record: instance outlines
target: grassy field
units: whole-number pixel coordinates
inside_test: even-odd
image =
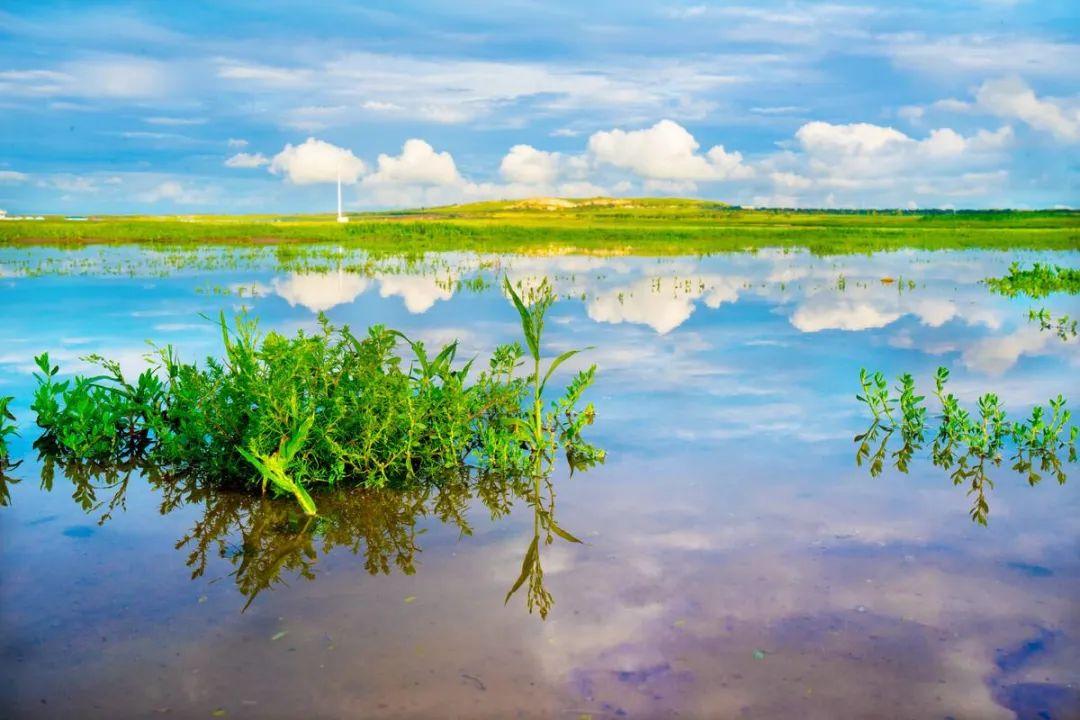
[[[142,243],[179,246],[332,243],[379,252],[415,252],[461,250],[489,252],[546,253],[646,254],[650,255],[703,254],[769,247],[805,248],[817,253],[833,254],[904,248],[935,249],[1080,249],[1080,211],[905,212],[897,211],[838,212],[739,209],[708,201],[673,199],[610,199],[568,200],[541,198],[531,200],[490,202],[408,211],[353,214],[348,225],[338,224],[331,215],[285,216],[95,216],[81,223],[57,217],[38,221],[7,221],[0,223],[0,246],[17,244],[76,245],[111,243]]]

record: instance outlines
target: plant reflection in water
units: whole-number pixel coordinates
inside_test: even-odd
[[[162,516],[193,505],[201,508],[202,514],[175,546],[186,553],[193,580],[206,574],[215,556],[228,560],[236,587],[247,599],[245,610],[259,594],[298,576],[313,581],[318,573],[320,557],[340,548],[363,557],[364,569],[372,575],[416,572],[424,519],[431,518],[457,529],[462,537],[474,534],[467,512],[475,505],[483,507],[494,521],[508,515],[516,503],[523,502],[533,510],[533,536],[522,566],[522,574],[507,595],[507,600],[524,584],[527,607],[545,619],[554,602],[544,583],[540,546],[553,543],[555,535],[572,542],[581,542],[555,523],[555,493],[552,478],[512,477],[477,471],[449,475],[433,482],[400,488],[353,488],[320,495],[318,516],[307,515],[291,500],[216,488],[190,474],[170,475],[138,458],[110,465],[75,462],[47,453],[42,454],[41,488],[52,490],[58,474],[72,482],[72,498],[101,525],[126,508],[126,493],[132,480],[143,478],[161,495],[160,510]]]

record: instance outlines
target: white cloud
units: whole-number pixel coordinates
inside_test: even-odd
[[[209,203],[214,200],[214,193],[206,189],[191,188],[176,181],[165,181],[150,189],[136,195],[137,200],[148,203],[154,203],[164,201],[172,202],[178,204],[200,204]]]
[[[322,312],[341,304],[350,303],[366,290],[370,282],[366,277],[356,274],[340,271],[331,273],[292,273],[286,278],[275,278],[272,283],[274,291],[292,306],[300,305],[314,312]]]
[[[149,124],[167,126],[186,126],[201,125],[207,122],[205,118],[186,118],[163,116],[144,117],[144,121]]]
[[[1035,129],[1050,133],[1057,139],[1069,142],[1080,140],[1080,105],[1075,100],[1069,103],[1037,97],[1033,90],[1018,76],[985,81],[975,93],[979,107],[987,112],[1004,118],[1021,120]]]
[[[70,79],[60,94],[88,97],[103,97],[121,99],[132,99],[165,96],[173,90],[175,82],[167,64],[156,61],[128,56],[109,56],[96,59],[84,60],[67,64],[65,69]]]
[[[284,68],[238,61],[222,60],[218,72],[218,76],[224,79],[277,87],[297,87],[309,85],[314,78],[313,72],[303,68]]]
[[[588,152],[597,163],[628,170],[647,180],[668,181],[712,181],[747,178],[753,174],[752,168],[742,163],[742,155],[737,152],[729,153],[720,145],[714,146],[704,155],[697,154],[699,144],[687,130],[675,122],[664,119],[647,129],[632,131],[615,130],[595,132],[588,141]]]
[[[1004,149],[1013,141],[1013,130],[1006,125],[994,131],[982,130],[965,136],[950,128],[935,128],[923,139],[914,138],[895,128],[867,123],[834,124],[814,120],[800,127],[788,149],[763,159],[759,164],[774,186],[774,195],[754,197],[755,204],[794,206],[811,204],[821,206],[900,204],[915,200],[908,195],[912,190],[921,197],[935,198],[944,195],[978,195],[1002,184],[1008,177],[1004,170],[985,171],[1001,161]],[[905,196],[896,197],[902,189]]]
[[[946,75],[980,75],[1010,73],[1071,78],[1080,64],[1080,48],[1079,44],[1019,37],[1015,35],[1004,36],[976,35],[957,35],[931,39],[919,34],[904,34],[885,39],[884,49],[896,65],[914,69],[936,78]]]
[[[500,163],[500,172],[504,178],[510,182],[527,184],[544,185],[556,182],[559,173],[560,155],[555,153],[539,150],[529,145],[520,144],[512,147]]]
[[[249,144],[247,140],[243,139],[235,138],[229,138],[227,142],[229,147],[238,148],[244,148]]]
[[[437,301],[450,299],[453,294],[454,278],[450,277],[441,278],[430,275],[387,275],[380,278],[380,296],[384,298],[394,296],[399,296],[404,300],[406,308],[411,314],[422,314],[431,308]]]
[[[241,152],[230,157],[225,161],[224,166],[232,168],[257,168],[266,165],[270,162],[262,153],[255,153],[253,154]]]
[[[17,184],[27,181],[30,177],[25,173],[8,170],[0,170],[0,183]]]
[[[404,108],[396,103],[370,100],[362,103],[361,107],[366,110],[383,113],[396,113],[402,111]]]
[[[382,154],[378,155],[378,170],[363,180],[365,185],[400,185],[445,186],[460,185],[463,181],[449,152],[436,152],[432,146],[423,140],[414,138],[405,141],[401,153],[397,156]]]
[[[92,177],[72,175],[57,175],[49,178],[48,185],[67,193],[89,193],[98,192],[100,188]]]
[[[842,298],[838,299],[826,298],[821,302],[810,302],[799,307],[790,318],[791,324],[802,332],[817,332],[830,329],[854,331],[885,327],[901,317],[901,312],[881,309],[871,302]]]
[[[287,143],[284,149],[273,158],[270,164],[270,171],[275,174],[284,174],[288,181],[298,185],[329,182],[335,182],[339,177],[344,184],[355,184],[366,171],[366,165],[349,150],[339,147],[318,139],[311,137],[297,147]]]
[[[570,181],[559,184],[557,190],[557,194],[562,197],[585,198],[606,196],[610,194],[606,188],[588,181]]]

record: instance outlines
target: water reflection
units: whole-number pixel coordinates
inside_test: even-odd
[[[1080,484],[1044,480],[1033,490],[1007,466],[988,466],[990,529],[969,521],[971,502],[931,458],[934,433],[928,432],[901,482],[872,482],[852,463],[852,437],[868,427],[850,393],[859,365],[913,374],[922,387],[940,364],[950,366],[953,390],[968,407],[991,388],[1019,414],[1061,391],[1076,400],[1077,340],[1065,342],[1026,319],[1032,300],[994,295],[980,281],[1003,273],[1016,258],[1076,266],[1080,253],[902,252],[832,258],[776,251],[697,258],[438,256],[398,269],[342,263],[341,272],[370,280],[364,292],[327,310],[333,321],[360,327],[384,321],[434,345],[461,338],[461,354],[470,357],[517,336],[515,310],[490,279],[548,278],[561,297],[549,321],[551,353],[592,344],[605,419],[596,437],[617,459],[582,482],[558,482],[558,522],[589,544],[580,547],[548,534],[527,499],[510,492],[514,511],[490,529],[476,483],[462,515],[476,536],[455,544],[460,525],[440,522],[432,506],[452,491],[432,486],[420,511],[402,494],[367,498],[371,542],[387,539],[371,583],[362,521],[319,497],[324,517],[310,525],[288,508],[223,494],[183,496],[165,518],[156,514],[165,492],[129,482],[125,504],[98,533],[63,490],[38,494],[29,468],[0,520],[0,630],[6,685],[0,696],[19,716],[73,716],[99,702],[114,716],[154,715],[158,707],[201,718],[224,706],[230,715],[438,717],[453,709],[480,717],[758,716],[1070,717],[1076,714],[1078,532]],[[192,357],[221,353],[211,326],[195,318],[247,304],[274,330],[314,329],[312,309],[276,293],[296,272],[337,288],[337,266],[287,268],[272,258],[170,276],[10,277],[0,282],[8,322],[0,330],[0,395],[29,396],[33,354],[59,343],[65,368],[90,352],[141,359],[145,339],[165,336]],[[535,538],[542,562],[540,583],[558,599],[546,622],[523,622],[530,576],[499,612]],[[457,279],[450,296],[412,314],[403,294],[382,291],[381,280],[404,275]],[[255,588],[277,549],[286,561],[245,613],[237,585],[240,568]],[[1080,296],[1053,295],[1034,304],[1057,316],[1080,317]],[[903,442],[897,429],[886,447],[882,475],[888,475]],[[707,297],[726,280],[737,297],[710,305]],[[256,292],[200,295],[198,286],[234,286]],[[111,483],[101,480],[95,498],[108,512]],[[12,454],[25,458],[30,434],[25,426]],[[187,580],[203,559],[201,581]],[[397,558],[417,569],[407,577]],[[305,566],[318,582],[299,579]]]
[[[461,538],[474,534],[468,511],[481,506],[493,522],[506,517],[517,503],[531,508],[533,533],[522,561],[521,574],[506,594],[506,603],[524,586],[527,609],[545,619],[555,600],[544,584],[541,549],[559,539],[574,543],[582,542],[555,523],[555,487],[550,478],[522,478],[472,471],[446,476],[438,482],[399,488],[356,488],[319,495],[317,516],[307,516],[291,501],[212,487],[193,475],[165,473],[140,458],[109,465],[71,461],[45,451],[41,458],[41,488],[52,491],[58,474],[72,482],[72,499],[101,526],[126,508],[126,496],[132,480],[145,479],[160,497],[159,511],[163,515],[194,507],[202,514],[174,547],[186,553],[193,580],[205,576],[215,557],[224,559],[234,568],[228,573],[239,592],[247,598],[244,610],[262,593],[295,577],[316,580],[320,558],[339,549],[363,557],[364,568],[370,575],[415,574],[424,519],[433,519],[456,530]]]

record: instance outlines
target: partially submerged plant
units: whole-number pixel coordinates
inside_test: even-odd
[[[1024,295],[1038,299],[1054,293],[1066,293],[1072,295],[1080,293],[1080,268],[1074,268],[1036,263],[1029,269],[1024,269],[1017,261],[1010,265],[1008,274],[999,278],[988,278],[985,282],[995,292],[1010,297]]]
[[[15,423],[15,417],[9,408],[10,403],[15,399],[10,396],[2,396],[0,399],[0,468],[9,460],[9,450],[7,444],[7,438],[17,435],[17,431]]]
[[[534,292],[534,302],[526,304],[508,280],[504,278],[504,288],[517,309],[533,368],[527,380],[533,394],[525,418],[514,420],[515,435],[530,451],[533,492],[528,499],[534,510],[533,538],[524,557],[520,575],[507,594],[504,603],[528,580],[527,602],[530,612],[535,608],[544,619],[554,601],[544,587],[540,553],[541,535],[545,544],[552,544],[555,535],[574,543],[582,542],[558,526],[554,519],[555,494],[549,478],[555,450],[562,445],[571,472],[587,468],[604,461],[605,453],[582,439],[582,430],[594,421],[595,411],[591,403],[579,412],[577,405],[583,393],[592,384],[596,369],[595,364],[578,373],[568,385],[563,395],[545,407],[544,393],[553,374],[562,364],[580,352],[576,349],[565,351],[552,360],[545,370],[542,366],[541,343],[546,313],[555,299],[546,278]]]
[[[7,443],[8,438],[17,435],[16,419],[9,407],[14,398],[10,396],[1,396],[0,401],[0,506],[7,506],[10,501],[10,493],[9,486],[18,483],[16,479],[7,477],[6,473],[21,463],[12,463],[10,459],[10,453]]]
[[[1067,341],[1071,338],[1078,337],[1080,322],[1066,314],[1055,317],[1044,307],[1038,310],[1030,309],[1028,315],[1029,322],[1038,322],[1041,331],[1054,331],[1062,341]]]
[[[294,497],[307,514],[316,514],[312,488],[345,484],[378,487],[434,482],[467,466],[509,474],[549,472],[552,449],[561,444],[574,469],[602,460],[602,453],[581,440],[581,429],[593,419],[592,405],[578,413],[575,405],[594,374],[592,369],[578,376],[548,413],[541,415],[535,404],[553,370],[570,355],[560,356],[537,386],[515,376],[522,352],[516,343],[495,349],[487,369],[470,379],[471,361],[455,369],[456,342],[430,356],[422,343],[377,325],[362,339],[321,319],[319,332],[287,338],[276,333],[260,334],[254,321],[239,317],[231,327],[221,316],[220,323],[225,351],[223,359],[209,358],[203,366],[180,362],[171,347],[160,348],[153,357],[154,365],[130,385],[116,364],[97,356],[87,357],[107,371],[101,375],[58,380],[59,368],[44,354],[38,357],[38,385],[32,407],[44,432],[37,444],[76,458],[96,461],[117,460],[143,452],[161,467],[197,473],[218,486],[249,486]],[[538,357],[542,312],[537,312],[525,335],[531,352]],[[395,347],[403,338],[412,350],[414,362],[406,366]]]
[[[1022,421],[1010,420],[997,395],[990,392],[979,397],[977,415],[963,408],[955,396],[944,389],[950,375],[946,368],[939,367],[936,373],[934,394],[942,408],[931,450],[933,465],[949,470],[955,485],[967,484],[973,503],[970,514],[974,521],[986,526],[989,513],[986,491],[993,488],[993,482],[987,475],[988,468],[1000,466],[1006,446],[1012,446],[1012,469],[1025,476],[1030,486],[1040,482],[1044,474],[1051,474],[1061,485],[1067,481],[1062,462],[1076,462],[1076,443],[1080,428],[1068,425],[1071,416],[1061,395],[1049,401],[1050,418],[1041,406],[1034,407],[1030,418]],[[914,380],[907,374],[901,376],[897,398],[892,397],[881,373],[871,375],[861,369],[860,382],[863,392],[856,397],[869,408],[873,419],[867,431],[855,436],[857,465],[868,463],[871,476],[877,477],[883,470],[891,437],[900,430],[901,447],[891,454],[897,469],[907,474],[911,458],[924,442],[927,411],[922,403],[924,397],[915,394]],[[891,411],[894,406],[899,406],[899,422],[894,420]]]

